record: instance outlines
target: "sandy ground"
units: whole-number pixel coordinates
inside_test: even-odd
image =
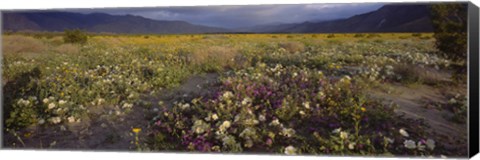
[[[387,103],[392,102],[396,103],[399,107],[394,111],[399,114],[404,114],[406,118],[420,119],[424,120],[427,125],[429,125],[428,132],[436,137],[433,138],[446,144],[445,148],[468,148],[467,133],[467,124],[460,124],[449,120],[453,115],[453,113],[445,109],[443,109],[433,105],[434,104],[439,104],[443,105],[448,103],[448,99],[447,95],[453,95],[463,90],[444,88],[438,88],[426,85],[416,85],[411,87],[393,84],[388,86],[394,92],[389,94],[381,91],[374,91],[372,95],[374,97],[382,99]],[[463,92],[466,93],[466,86]]]

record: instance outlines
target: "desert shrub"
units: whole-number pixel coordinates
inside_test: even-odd
[[[441,53],[440,54],[450,59],[457,61],[466,61],[467,53],[467,7],[466,3],[451,4],[447,3],[443,4],[436,4],[431,7],[432,15],[432,21],[434,29],[434,36],[436,40],[436,46]],[[466,72],[466,69],[463,70]]]
[[[327,38],[334,38],[335,36],[335,34],[329,34],[328,33]]]
[[[423,36],[421,37],[420,38],[420,39],[425,40],[431,39],[433,37],[429,36]]]
[[[412,36],[415,37],[421,37],[423,35],[420,33],[412,33]]]
[[[467,97],[466,96],[462,96],[459,94],[457,94],[448,101],[447,106],[449,106],[449,108],[448,109],[454,113],[452,117],[451,118],[452,121],[458,123],[466,123],[467,119],[468,107]]]
[[[313,70],[292,66],[284,67],[280,65],[270,67],[266,64],[258,63],[256,67],[237,71],[233,76],[223,80],[221,89],[216,91],[214,96],[210,98],[196,98],[190,101],[185,101],[175,104],[170,111],[166,109],[156,116],[149,135],[148,148],[155,150],[166,150],[212,152],[261,152],[295,154],[370,154],[375,155],[387,153],[392,154],[400,154],[431,155],[434,148],[427,150],[417,149],[408,149],[404,147],[404,142],[419,141],[427,136],[419,131],[424,129],[422,124],[414,121],[406,120],[394,114],[393,107],[367,97],[362,91],[362,86],[358,85],[351,77],[345,76],[337,80],[329,80],[320,70]],[[410,134],[407,141],[405,130],[415,130],[419,132]]]
[[[369,41],[368,40],[364,38],[363,39],[359,39],[357,42],[361,43],[365,43]]]
[[[201,38],[205,39],[228,39],[229,37],[225,35],[206,35]],[[176,37],[179,38],[179,36]]]
[[[384,43],[385,41],[381,39],[376,39],[372,42],[379,43]]]
[[[147,39],[150,37],[147,35],[142,38]]]
[[[382,35],[378,34],[371,33],[367,35],[367,38],[382,37],[380,36]]]
[[[67,30],[64,32],[64,36],[63,39],[65,43],[74,43],[83,44],[87,42],[87,38],[88,38],[86,33],[78,29],[74,29],[76,30]]]
[[[362,34],[355,34],[354,37],[357,38],[364,37],[366,35]]]
[[[395,79],[400,82],[408,84],[417,83],[419,83],[429,85],[439,85],[442,81],[441,76],[437,72],[432,69],[423,68],[418,66],[402,64],[397,64],[399,65],[394,65],[394,67],[393,71],[395,74]]]
[[[342,43],[342,41],[335,39],[330,39],[325,41],[329,44],[332,44],[337,45]]]
[[[297,42],[281,42],[283,43],[279,43],[279,47],[284,49],[288,51],[290,53],[303,52],[305,49],[305,45],[303,43]]]
[[[39,53],[44,52],[47,48],[45,44],[40,40],[36,39],[32,37],[17,35],[13,35],[9,36],[6,36],[2,37],[2,52],[7,54],[10,53]]]

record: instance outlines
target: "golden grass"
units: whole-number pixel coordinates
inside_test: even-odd
[[[53,48],[55,52],[60,53],[69,54],[73,54],[71,53],[75,54],[80,52],[80,49],[78,45],[70,44],[62,44],[58,46],[54,48]]]
[[[5,54],[30,53],[41,53],[48,49],[44,43],[41,40],[31,37],[16,35],[11,35],[7,36],[3,36],[2,39],[2,53]]]
[[[238,49],[230,47],[224,46],[211,46],[204,49],[195,50],[192,55],[193,63],[198,64],[200,64],[208,62],[214,62],[219,63],[223,66],[229,64],[229,62],[232,62],[238,53]]]
[[[302,52],[305,50],[305,45],[303,43],[297,42],[293,42],[293,41],[291,42],[283,42],[279,43],[279,47],[280,47],[286,50],[291,53]]]

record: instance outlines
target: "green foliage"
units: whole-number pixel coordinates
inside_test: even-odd
[[[76,30],[66,30],[63,38],[65,43],[72,43],[85,44],[87,42],[87,38],[88,38],[86,33],[78,29],[74,29]]]
[[[467,7],[466,3],[448,4],[443,3],[441,4],[437,4],[432,6],[432,21],[434,28],[434,37],[437,41],[436,42],[436,46],[443,56],[453,60],[458,61],[465,63],[467,55]]]

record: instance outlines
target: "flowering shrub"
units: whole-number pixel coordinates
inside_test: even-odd
[[[407,119],[394,112],[396,105],[368,96],[370,91],[381,85],[402,85],[408,81],[417,82],[425,77],[409,77],[413,71],[434,70],[447,74],[455,64],[451,61],[429,53],[435,52],[433,39],[412,38],[410,34],[382,34],[381,38],[370,39],[366,38],[351,40],[354,34],[329,35],[320,36],[296,35],[243,34],[239,35],[212,35],[206,36],[184,35],[140,36],[91,36],[86,44],[77,47],[75,53],[65,53],[51,47],[61,44],[61,37],[38,40],[42,44],[51,44],[37,54],[25,56],[6,50],[12,54],[4,54],[2,67],[4,86],[5,125],[12,134],[28,126],[39,125],[48,129],[70,123],[83,122],[86,117],[104,114],[109,116],[126,115],[135,107],[152,107],[148,116],[135,118],[151,118],[150,114],[158,115],[152,120],[152,124],[141,131],[133,125],[132,146],[142,150],[217,152],[253,152],[289,154],[392,155],[425,156],[445,154],[452,155],[461,154],[457,148],[445,147],[446,142],[426,132],[426,125],[420,120]],[[206,88],[217,93],[194,97],[171,97],[178,101],[172,107],[170,101],[156,104],[149,101],[158,97],[162,90],[177,87],[192,75],[215,72],[223,77],[221,87]],[[466,104],[461,96],[456,96],[447,106],[459,122],[466,119]],[[433,81],[432,87],[440,87],[439,81]],[[467,82],[453,81],[461,85]],[[403,40],[400,35],[409,35]],[[147,132],[148,138],[141,137]],[[377,34],[362,35],[369,37]]]
[[[348,76],[337,78],[326,77],[321,71],[290,66],[285,67],[279,64],[275,66],[268,66],[262,62],[255,67],[236,71],[233,76],[224,79],[222,87],[213,98],[197,98],[189,102],[179,102],[170,110],[166,109],[154,119],[153,130],[150,136],[155,139],[150,144],[151,148],[157,150],[169,149],[174,150],[210,152],[267,152],[291,154],[392,154],[405,153],[423,155],[430,155],[434,147],[427,151],[424,146],[420,152],[414,151],[411,145],[412,140],[404,139],[408,137],[416,140],[424,138],[422,134],[414,135],[407,135],[406,131],[398,132],[398,127],[411,128],[412,124],[422,125],[417,122],[400,119],[394,115],[392,107],[370,99],[361,92],[363,87],[356,84],[355,80]],[[426,145],[422,140],[418,145]]]

